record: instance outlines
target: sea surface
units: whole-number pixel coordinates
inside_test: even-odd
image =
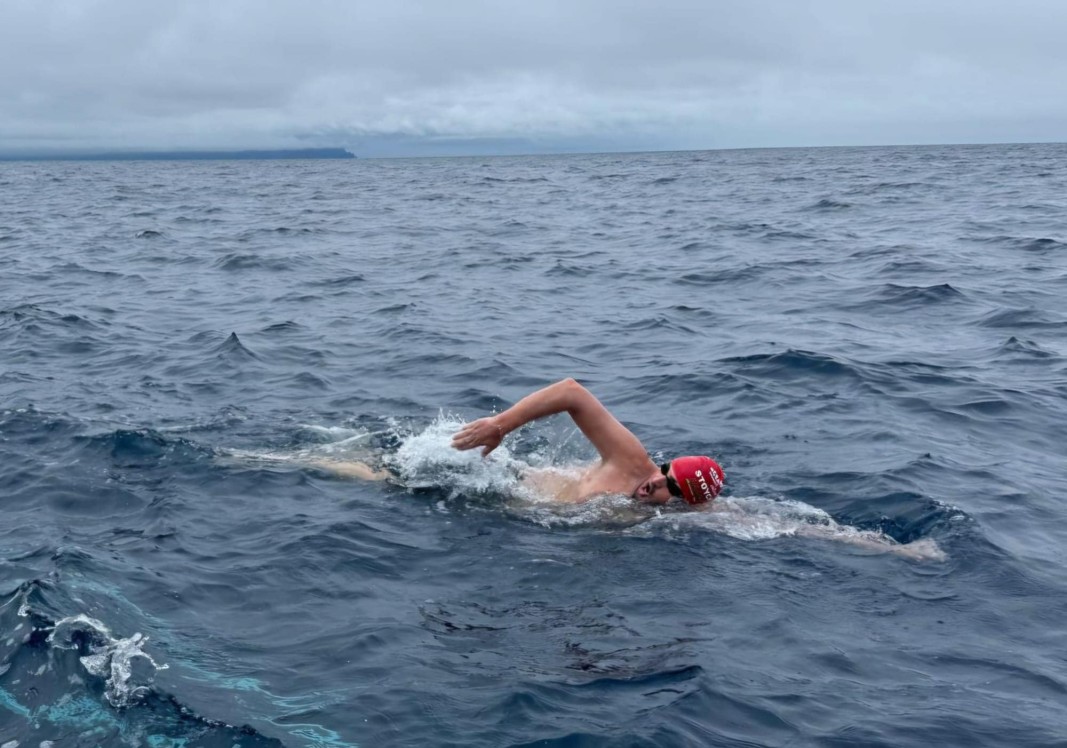
[[[1067,144],[762,150],[419,160],[40,163],[0,163],[0,743],[4,748],[258,746],[1067,746]],[[614,496],[566,507],[524,496],[516,479],[528,466],[568,468],[594,453],[563,415],[525,427],[488,459],[448,448],[460,423],[503,409],[527,393],[568,376],[580,380],[641,438],[655,459],[706,452],[724,464],[729,484],[712,512],[671,504],[657,511]],[[383,483],[340,477],[322,463],[361,459],[392,473]],[[903,547],[935,549],[924,559],[899,554]]]

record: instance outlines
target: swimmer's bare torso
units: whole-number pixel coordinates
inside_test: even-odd
[[[581,503],[600,495],[611,494],[631,495],[629,491],[604,489],[604,483],[597,474],[597,467],[577,466],[573,468],[533,468],[524,470],[521,479],[522,488],[538,497],[565,503]]]

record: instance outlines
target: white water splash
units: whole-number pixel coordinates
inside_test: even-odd
[[[128,707],[148,693],[153,672],[169,667],[155,663],[153,658],[141,649],[149,639],[138,632],[127,638],[115,638],[104,624],[83,614],[58,620],[47,640],[58,649],[79,649],[78,638],[85,638],[90,653],[80,657],[80,662],[90,674],[105,679],[105,693],[110,704],[116,707]],[[147,676],[141,674],[142,683],[133,683],[133,665],[138,660],[145,662],[151,669]]]
[[[497,494],[510,496],[520,487],[519,472],[526,464],[514,458],[506,446],[501,444],[488,458],[482,458],[480,450],[459,451],[451,447],[452,436],[461,429],[465,422],[455,417],[442,413],[422,431],[406,436],[394,454],[385,456],[384,462],[398,473],[402,484],[410,488],[440,487],[450,490],[453,496],[460,494],[474,495]]]

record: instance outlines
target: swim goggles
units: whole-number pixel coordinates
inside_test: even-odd
[[[669,463],[665,463],[660,466],[661,473],[666,477],[668,490],[671,496],[679,498],[684,498],[681,488],[674,478],[669,475],[670,465]]]

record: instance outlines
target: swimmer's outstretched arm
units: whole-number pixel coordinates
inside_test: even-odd
[[[568,378],[530,394],[502,413],[468,423],[453,437],[452,446],[457,449],[468,450],[482,447],[482,456],[487,456],[498,447],[506,434],[532,421],[566,411],[584,435],[591,441],[604,462],[644,466],[650,462],[647,451],[638,438],[617,420],[596,397],[574,379]]]
[[[345,461],[339,460],[314,459],[307,461],[307,465],[333,474],[343,478],[353,478],[372,481],[383,481],[392,477],[388,471],[375,469],[363,462],[350,460]]]
[[[842,528],[835,524],[831,527],[820,525],[802,525],[797,531],[797,535],[840,541],[868,550],[883,553],[892,553],[916,560],[944,561],[947,557],[934,540],[929,538],[919,539],[906,544],[901,544],[880,533],[870,532],[842,532]]]

